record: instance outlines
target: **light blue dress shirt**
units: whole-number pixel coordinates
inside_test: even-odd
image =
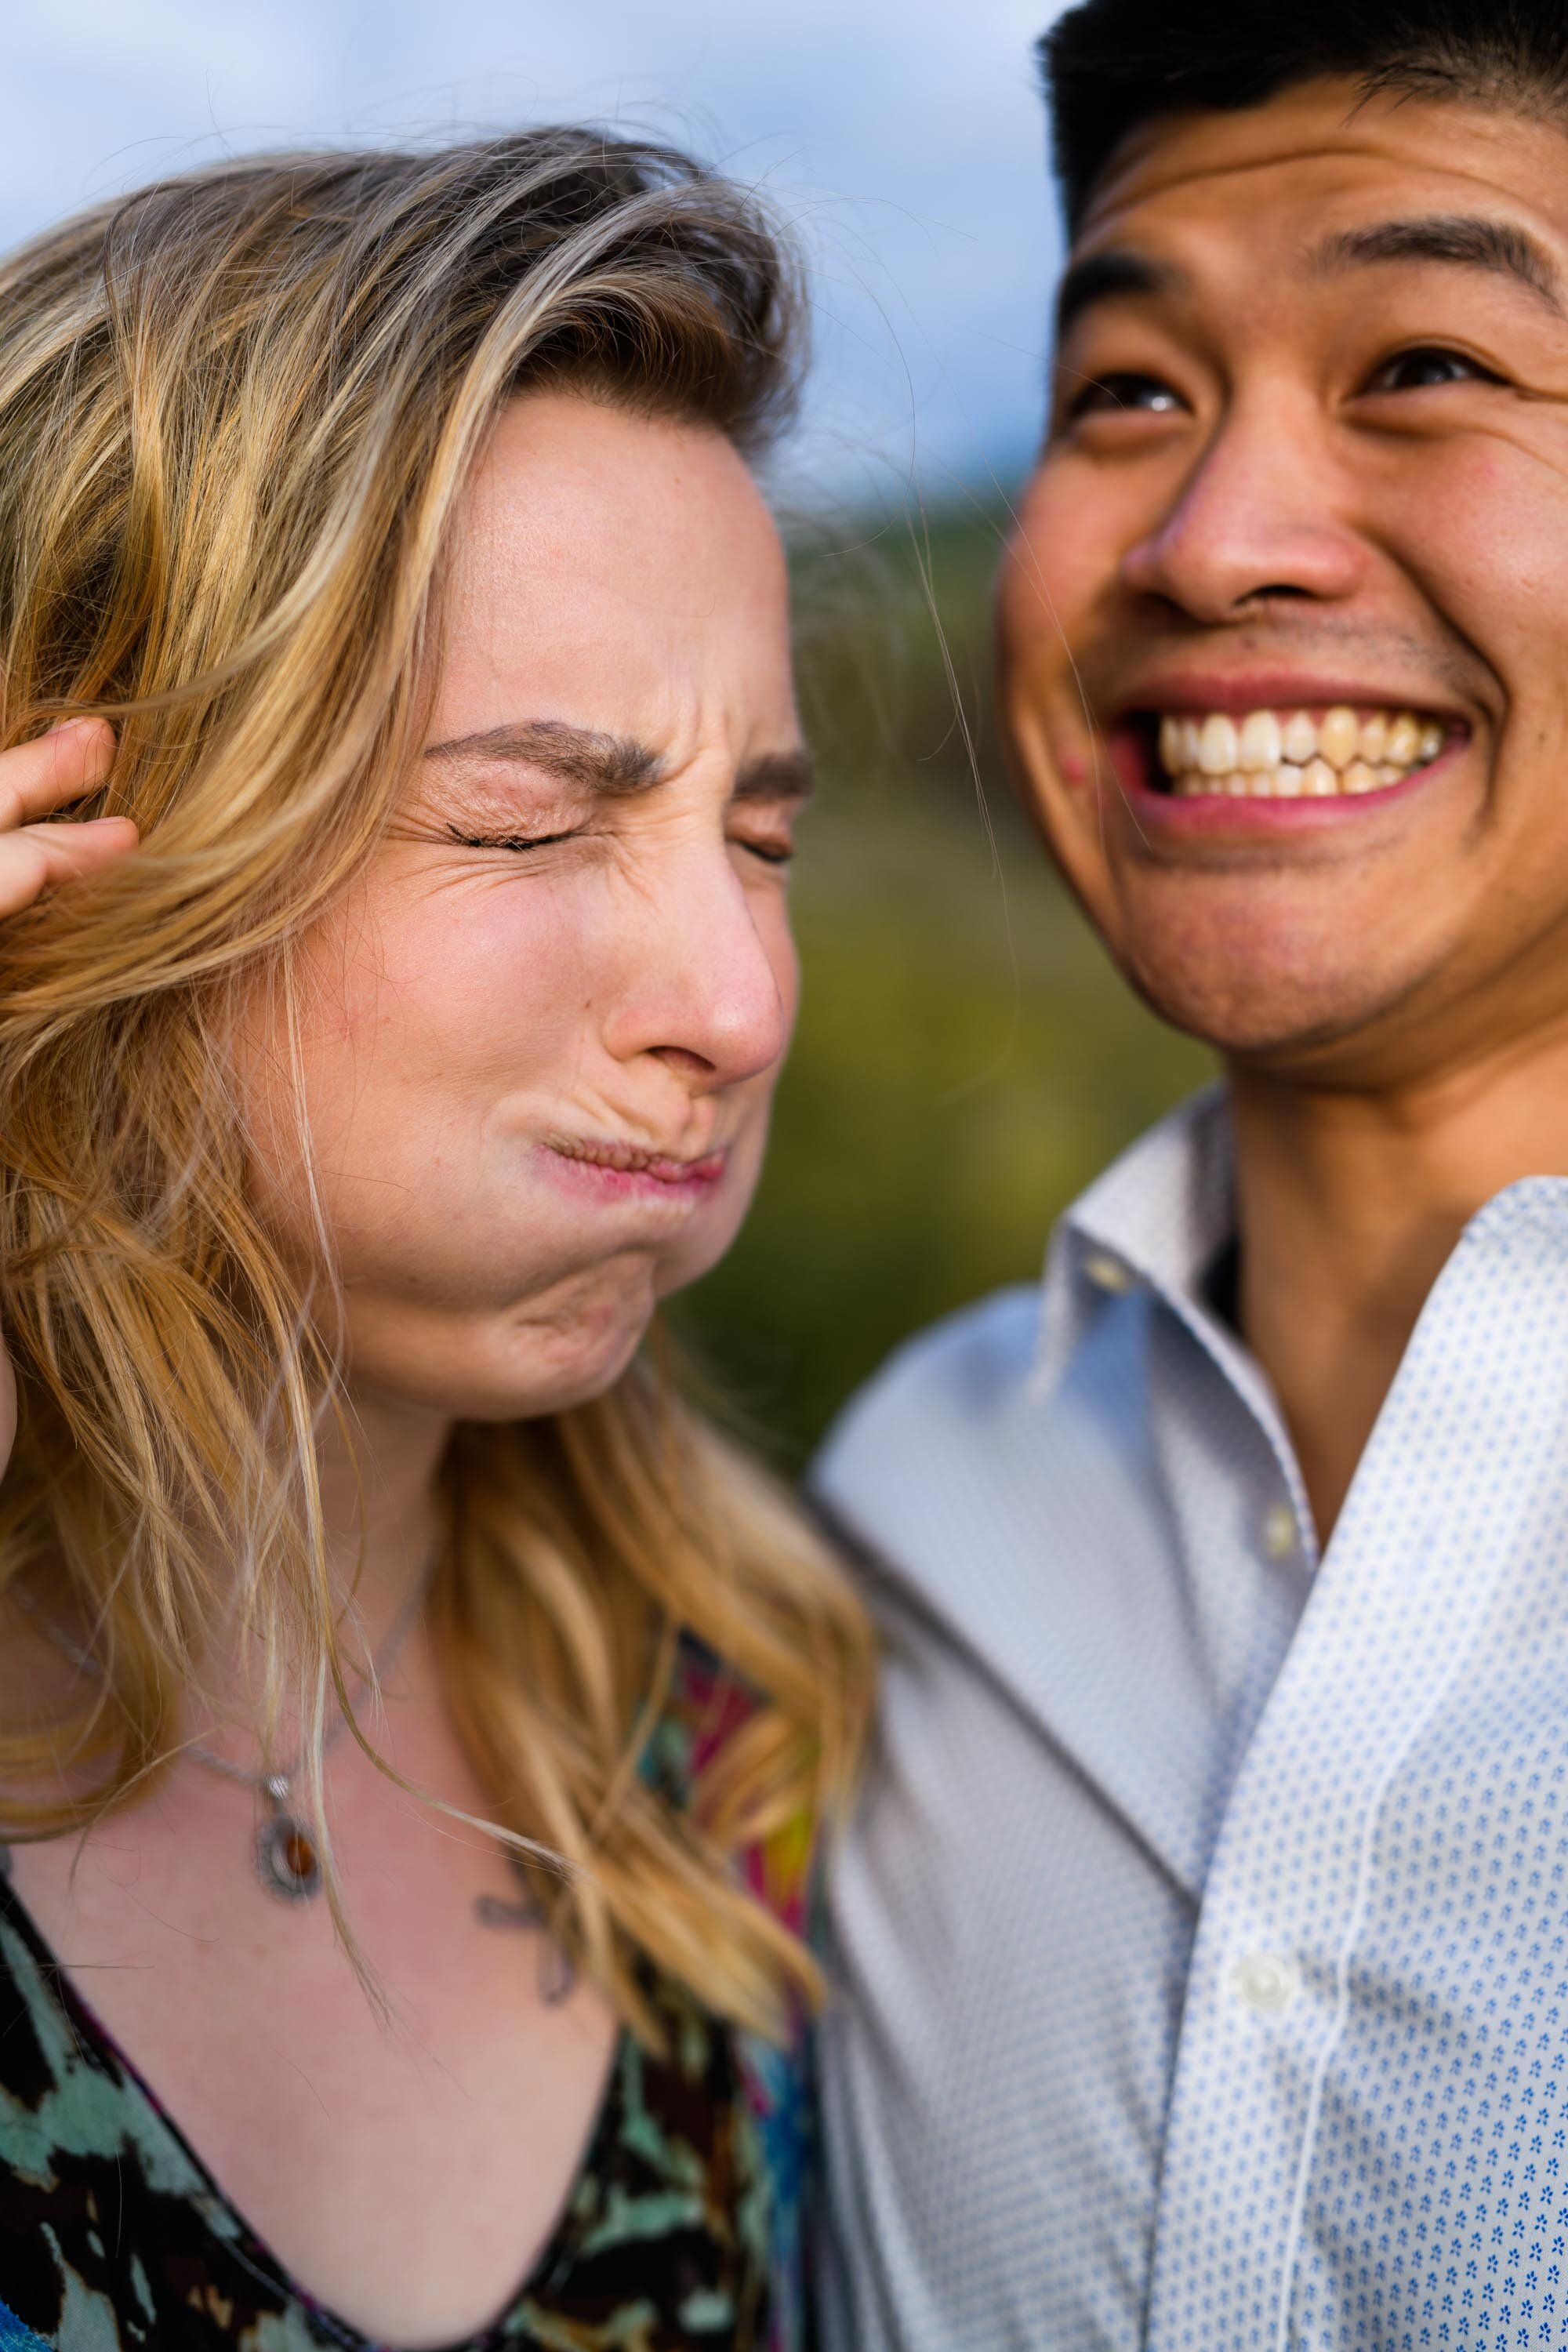
[[[1568,1184],[1533,1178],[1502,1192],[1472,1220],[1428,1299],[1321,1565],[1288,1435],[1259,1370],[1204,1301],[1204,1279],[1233,1231],[1224,1097],[1207,1096],[1152,1133],[1091,1189],[1057,1232],[1044,1290],[1004,1293],[912,1343],[849,1410],[816,1467],[816,1490],[864,1549],[890,1649],[868,1797],[831,1884],[835,1964],[843,1988],[822,2049],[832,2216],[824,2285],[826,2352],[1285,2351],[1285,2347],[1568,2347]]]

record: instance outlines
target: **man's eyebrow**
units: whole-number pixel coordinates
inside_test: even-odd
[[[532,766],[572,784],[609,794],[636,793],[661,782],[666,767],[659,754],[631,739],[574,726],[553,719],[506,724],[427,747],[424,759],[453,765],[513,763]]]
[[[1181,273],[1173,266],[1130,249],[1110,248],[1088,255],[1069,264],[1060,282],[1056,305],[1056,331],[1058,341],[1081,313],[1099,302],[1119,297],[1146,295],[1168,291],[1180,282]]]
[[[1518,224],[1482,216],[1441,215],[1384,221],[1336,234],[1322,241],[1310,257],[1310,267],[1319,271],[1331,271],[1393,261],[1423,260],[1454,264],[1507,276],[1522,284],[1561,316],[1558,274],[1547,251]]]
[[[800,801],[810,797],[814,789],[814,768],[810,754],[803,746],[760,754],[742,763],[737,772],[732,796],[735,801],[772,802]]]

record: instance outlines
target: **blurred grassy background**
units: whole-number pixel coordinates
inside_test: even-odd
[[[750,1222],[730,1257],[677,1306],[672,1319],[698,1361],[786,1468],[802,1461],[839,1404],[906,1334],[992,1287],[1037,1276],[1056,1214],[1129,1139],[1213,1071],[1204,1051],[1154,1023],[1109,966],[1013,803],[996,753],[989,655],[990,591],[1005,523],[1001,504],[973,504],[796,551],[802,712],[820,765],[819,798],[805,823],[792,889],[806,985],[797,1042],[780,1089],[768,1167]]]

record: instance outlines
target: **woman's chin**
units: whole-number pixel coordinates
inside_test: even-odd
[[[579,1350],[563,1348],[557,1360],[537,1371],[509,1393],[505,1381],[500,1380],[489,1400],[477,1396],[458,1409],[461,1419],[502,1421],[548,1415],[590,1402],[611,1389],[633,1360],[651,1322],[651,1312],[620,1333],[614,1342],[584,1343]]]
[[[534,1301],[484,1316],[389,1318],[374,1330],[362,1327],[350,1334],[350,1386],[361,1400],[374,1397],[422,1412],[470,1421],[500,1422],[543,1416],[590,1402],[612,1387],[634,1357],[650,1324],[656,1306],[655,1286],[647,1278],[629,1284],[572,1286],[566,1296]]]

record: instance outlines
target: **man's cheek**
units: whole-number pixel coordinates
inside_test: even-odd
[[[1405,483],[1392,510],[1379,502],[1373,509],[1375,530],[1431,606],[1481,648],[1494,667],[1508,662],[1510,641],[1528,658],[1545,638],[1556,643],[1568,621],[1568,478],[1555,467],[1544,468],[1505,446],[1478,439],[1447,454],[1447,462]]]
[[[1074,677],[1072,646],[1087,615],[1094,611],[1115,577],[1116,561],[1107,530],[1079,502],[1054,498],[1032,501],[1006,554],[998,584],[997,620],[1004,658],[1019,687],[1055,698],[1066,696],[1077,709],[1080,702]]]

